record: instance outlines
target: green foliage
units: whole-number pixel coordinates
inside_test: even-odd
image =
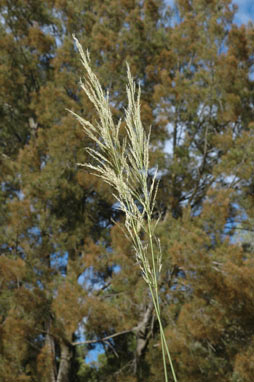
[[[254,206],[253,161],[253,81],[251,75],[254,47],[254,25],[239,26],[233,24],[234,9],[230,0],[177,0],[173,10],[159,0],[135,1],[131,0],[83,1],[78,0],[14,1],[1,0],[0,55],[0,308],[0,378],[2,382],[19,381],[80,381],[84,380],[153,382],[164,379],[160,356],[159,326],[150,305],[150,296],[130,244],[120,227],[124,222],[122,213],[114,208],[115,201],[109,186],[76,165],[90,161],[85,148],[97,149],[70,114],[63,110],[67,108],[94,124],[96,111],[78,84],[83,69],[71,36],[74,32],[84,48],[90,51],[93,69],[105,90],[110,90],[110,103],[113,121],[123,117],[126,106],[126,60],[136,81],[141,83],[142,98],[140,103],[141,117],[146,133],[151,126],[150,152],[151,168],[157,165],[160,179],[153,218],[154,223],[161,213],[163,219],[157,228],[161,244],[163,267],[158,281],[162,322],[179,381],[253,381],[253,248],[248,245],[239,246],[236,241],[236,228],[253,229]],[[104,347],[103,360],[94,367],[82,363],[86,354],[95,346],[94,342],[78,345],[85,341],[99,341]],[[124,123],[119,130],[120,141],[124,136]],[[162,151],[166,143],[169,152]],[[109,340],[102,339],[117,334]]]

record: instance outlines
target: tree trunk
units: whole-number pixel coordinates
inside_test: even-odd
[[[56,374],[55,355],[55,345],[54,340],[50,334],[50,321],[47,327],[47,332],[45,340],[45,344],[49,355],[50,362],[50,366],[49,374],[50,382],[56,382]]]
[[[67,343],[62,342],[60,346],[60,350],[61,352],[59,368],[56,382],[69,382],[69,376],[70,368],[71,364],[72,352],[71,346],[66,344]]]
[[[138,324],[136,331],[136,345],[135,366],[135,372],[137,375],[138,371],[138,368],[140,359],[144,352],[147,345],[152,334],[153,328],[154,312],[154,308],[153,303],[154,302],[150,301],[148,306],[143,316],[143,317],[142,321]]]

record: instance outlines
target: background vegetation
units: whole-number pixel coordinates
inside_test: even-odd
[[[113,118],[122,117],[126,106],[126,59],[136,81],[140,81],[142,90],[141,111],[143,123],[147,131],[151,125],[151,167],[159,165],[160,182],[154,219],[161,213],[162,219],[157,231],[162,244],[163,264],[159,287],[163,324],[179,382],[248,382],[254,380],[254,273],[253,242],[254,196],[254,143],[253,82],[254,24],[239,27],[233,23],[235,9],[230,0],[177,0],[172,8],[161,0],[46,0],[0,0],[0,183],[0,379],[4,382],[146,382],[163,381],[163,366],[161,362],[159,330],[148,289],[143,279],[130,243],[122,232],[123,214],[117,210],[111,187],[76,164],[89,161],[86,149],[95,145],[65,109],[70,109],[93,123],[97,117],[94,108],[79,86],[82,66],[72,38],[74,32],[85,49],[89,49],[93,68],[105,89],[110,90]],[[84,359],[99,343],[103,351],[95,364],[87,364]]]

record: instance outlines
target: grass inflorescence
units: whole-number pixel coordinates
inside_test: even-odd
[[[174,382],[177,381],[161,320],[159,296],[158,281],[162,266],[162,257],[159,240],[155,232],[158,221],[154,222],[152,216],[155,204],[158,184],[156,169],[153,173],[152,180],[149,165],[149,149],[150,131],[147,135],[141,122],[140,111],[140,99],[141,91],[139,86],[137,90],[128,65],[127,68],[128,84],[126,88],[128,104],[125,114],[125,127],[126,133],[124,139],[120,138],[121,119],[116,125],[113,119],[109,101],[109,93],[105,94],[98,79],[92,70],[90,64],[89,52],[84,52],[78,40],[74,37],[86,75],[85,83],[81,82],[81,86],[97,111],[98,119],[95,125],[72,112],[81,124],[89,137],[94,141],[96,149],[86,148],[93,159],[93,163],[79,164],[92,170],[113,188],[115,197],[118,202],[118,208],[125,213],[125,223],[126,233],[132,242],[136,258],[142,272],[143,277],[149,288],[153,302],[156,315],[159,323],[161,340],[165,381],[168,382],[168,377],[166,361],[168,359]],[[146,241],[141,238],[141,233],[145,233]]]

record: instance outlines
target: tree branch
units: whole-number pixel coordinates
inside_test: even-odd
[[[121,335],[133,332],[135,331],[135,328],[131,328],[133,329],[126,330],[112,334],[112,335],[104,337],[99,339],[91,340],[81,341],[73,342],[72,344],[73,346],[87,344],[102,342],[106,342],[110,339],[118,336]]]

